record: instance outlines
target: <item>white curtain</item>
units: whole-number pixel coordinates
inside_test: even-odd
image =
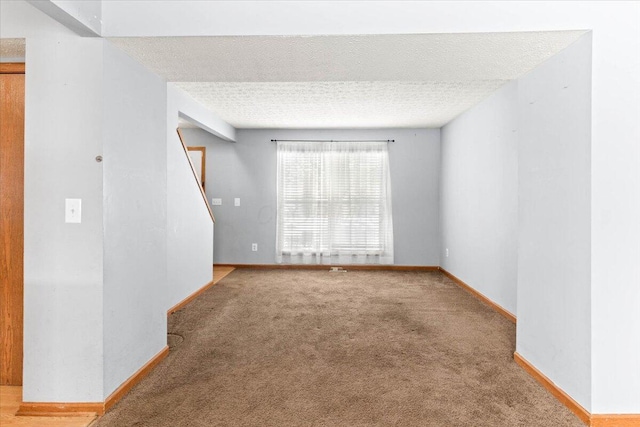
[[[277,220],[276,258],[277,263],[306,264],[393,264],[393,234],[390,178],[387,142],[288,142],[278,141],[277,185],[278,193]]]

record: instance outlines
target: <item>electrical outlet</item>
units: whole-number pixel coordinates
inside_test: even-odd
[[[448,257],[449,257],[449,250],[447,247],[445,250],[445,256]]]
[[[257,250],[258,252],[258,244],[256,243],[252,243],[252,248],[251,246],[252,251],[256,252]]]
[[[240,198],[234,198],[234,206],[240,206]]]

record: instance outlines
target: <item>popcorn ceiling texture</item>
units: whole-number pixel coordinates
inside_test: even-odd
[[[442,81],[501,80],[517,78],[576,40],[584,32],[576,31],[553,32],[396,35],[287,37],[174,37],[152,38],[115,38],[109,39],[152,70],[172,82],[296,82],[321,81]]]
[[[227,83],[175,83],[201,103],[217,113],[221,118],[237,128],[348,128],[413,127],[440,127],[490,94],[507,81],[501,80],[463,82],[357,82],[337,82]]]
[[[0,58],[25,58],[25,39],[21,38],[2,38],[0,41]]]
[[[579,38],[585,31],[548,31],[509,33],[337,36],[277,36],[114,38],[110,40],[153,71],[179,86],[231,124],[241,128],[285,128],[438,127],[443,125],[490,94],[507,81],[520,77]]]

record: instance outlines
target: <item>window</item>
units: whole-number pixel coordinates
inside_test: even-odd
[[[280,263],[304,264],[393,264],[393,237],[390,181],[387,142],[292,142],[278,141],[278,178],[277,236],[276,261]]]

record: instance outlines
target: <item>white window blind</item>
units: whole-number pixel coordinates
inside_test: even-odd
[[[278,141],[278,189],[276,261],[280,263],[305,264],[393,264],[393,237],[390,178],[387,142],[298,142]]]

